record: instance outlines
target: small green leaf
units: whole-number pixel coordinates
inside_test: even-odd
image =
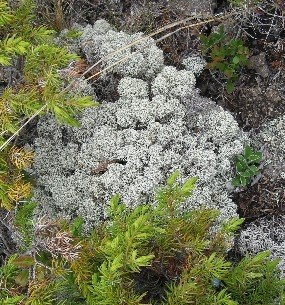
[[[228,81],[226,85],[226,87],[227,93],[231,94],[234,90],[234,84],[232,82]]]
[[[259,253],[255,255],[252,259],[252,263],[260,263],[264,261],[264,260],[270,256],[270,251],[268,250],[260,252]]]
[[[75,99],[74,103],[77,109],[78,108],[84,108],[97,106],[100,104],[98,103],[93,101],[92,97],[90,96],[83,96],[85,97],[80,97],[79,99],[79,97]]]
[[[239,172],[240,176],[244,177],[248,177],[249,178],[253,176],[255,174],[249,169],[246,170],[241,172]]]
[[[0,54],[0,65],[7,66],[9,66],[11,63],[11,57],[7,56],[3,54]]]
[[[238,161],[240,162],[236,162],[236,169],[238,173],[241,173],[245,171],[248,167],[246,163],[244,162],[242,162]]]
[[[244,221],[246,219],[242,218],[234,218],[222,225],[222,231],[226,233],[232,233],[237,231],[240,227]]]
[[[248,183],[248,179],[246,177],[240,176],[240,185],[242,186],[246,186]]]
[[[2,54],[0,54],[0,65],[7,66],[11,64],[11,58]]]
[[[60,122],[65,123],[68,125],[75,126],[73,127],[78,127],[80,126],[79,122],[75,119],[64,109],[54,104],[53,109],[55,116]]]
[[[248,161],[256,163],[259,163],[262,159],[262,153],[260,152],[256,152],[254,153],[248,157]]]
[[[15,278],[15,283],[23,287],[27,285],[29,281],[29,270],[27,269],[23,270],[21,270]]]
[[[120,196],[117,194],[116,194],[112,196],[109,203],[110,208],[109,209],[109,215],[112,217],[113,214],[117,215],[121,214],[123,206],[124,205],[120,205]]]
[[[93,273],[92,278],[92,285],[95,286],[97,285],[99,281],[99,277],[97,273]]]
[[[256,175],[257,171],[258,173],[258,168],[254,165],[250,165],[249,168],[250,172],[251,170],[252,175]]]
[[[229,78],[233,76],[234,72],[234,70],[232,69],[226,69],[223,71],[226,77],[227,76]]]
[[[185,183],[183,185],[181,189],[182,194],[186,196],[189,196],[194,189],[195,189],[196,183],[198,179],[197,177],[192,177],[188,179],[187,179]]]
[[[158,227],[155,227],[155,231],[160,234],[165,234],[166,230],[166,229]]]
[[[253,279],[263,277],[263,274],[262,273],[250,272],[246,274],[247,277],[251,279]]]
[[[28,268],[34,265],[35,262],[33,257],[32,257],[28,255],[22,255],[15,258],[15,259],[13,263],[18,267],[23,268]]]
[[[70,116],[69,116],[65,118],[60,119],[62,120],[60,121],[68,125],[75,127],[80,127],[80,123],[77,120]]]
[[[46,268],[43,266],[38,266],[37,269],[37,280],[39,281],[43,281],[46,277]]]
[[[244,152],[245,158],[247,159],[252,155],[253,155],[254,152],[253,152],[252,148],[248,145],[246,145]]]
[[[216,65],[216,66],[219,70],[223,72],[224,71],[226,70],[226,64],[222,63],[223,62],[218,62]]]
[[[120,269],[123,265],[122,261],[123,259],[123,255],[121,252],[120,254],[116,256],[113,260],[111,264],[110,271],[115,272]]]
[[[51,260],[51,254],[45,251],[38,251],[36,256],[36,260],[41,263],[45,265],[49,265]]]
[[[232,185],[237,187],[241,185],[240,178],[241,177],[237,176],[233,178],[231,182]]]
[[[77,237],[81,235],[83,228],[84,220],[80,217],[76,217],[72,223],[71,226],[71,232],[73,236]]]
[[[75,29],[71,29],[66,33],[65,32],[64,37],[71,39],[75,39],[80,37],[81,36],[83,32]]]
[[[131,255],[132,261],[135,261],[137,257],[137,250],[133,250]]]
[[[141,256],[136,259],[136,262],[138,266],[146,266],[150,265],[150,264],[152,260],[152,259],[156,256],[151,254],[146,256]]]
[[[240,154],[236,156],[236,160],[240,161],[241,162],[245,162],[246,164],[246,161],[243,155]]]
[[[171,174],[167,180],[167,185],[169,186],[173,186],[174,183],[180,175],[179,171],[177,170]]]

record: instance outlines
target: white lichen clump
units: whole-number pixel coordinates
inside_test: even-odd
[[[280,216],[278,217],[264,218],[251,223],[245,230],[242,230],[237,241],[237,249],[243,254],[250,253],[255,254],[261,251],[268,250],[270,251],[273,258],[280,258],[279,269],[280,267],[283,279],[285,276],[285,232],[284,228],[285,224],[285,217]],[[262,148],[263,156],[265,163],[262,173],[268,179],[274,182],[285,178],[285,145],[284,141],[285,135],[285,115],[264,124],[257,133],[252,136],[252,141],[255,146]],[[273,199],[275,197],[274,190],[271,191],[272,197]]]
[[[162,68],[164,59],[162,50],[157,48],[152,38],[145,38],[142,33],[137,33],[132,35],[122,32],[117,32],[104,20],[97,20],[93,26],[89,25],[84,28],[79,42],[88,62],[93,63],[93,64],[100,60],[101,62],[101,68],[112,67],[108,72],[118,73],[123,76],[129,76],[151,78],[155,76]],[[132,47],[127,47],[130,43]]]
[[[251,223],[246,229],[242,230],[237,241],[237,246],[242,255],[249,254],[256,254],[261,251],[269,250],[271,253],[271,257],[281,259],[279,264],[279,268],[281,271],[281,277],[284,278],[285,276],[285,232],[284,228],[285,224],[285,217],[279,215],[279,217],[267,219],[268,218],[261,219],[258,221]]]
[[[190,55],[183,59],[182,63],[187,71],[195,71],[195,75],[199,75],[205,67],[207,63],[204,58],[198,55]]]
[[[192,176],[199,176],[197,188],[184,206],[187,210],[200,207],[218,208],[221,212],[221,220],[236,216],[236,208],[226,187],[233,175],[231,163],[234,156],[242,151],[244,143],[248,141],[247,137],[239,128],[237,123],[231,115],[207,99],[200,97],[195,88],[195,71],[178,70],[173,67],[164,66],[161,50],[157,48],[153,40],[148,39],[143,45],[135,48],[135,60],[129,60],[112,71],[123,76],[117,88],[120,98],[111,103],[102,102],[99,107],[86,110],[80,119],[81,128],[68,127],[57,124],[50,115],[41,119],[38,125],[38,137],[35,142],[34,147],[36,154],[35,161],[31,172],[37,179],[38,184],[35,190],[35,200],[39,201],[38,215],[47,214],[53,217],[62,216],[72,218],[79,215],[85,219],[87,230],[104,217],[107,204],[113,194],[118,193],[126,204],[131,207],[149,200],[158,186],[164,185],[167,177],[175,170],[180,170],[182,182]],[[114,31],[104,21],[98,21],[93,27],[87,26],[80,41],[89,60],[98,59],[117,48],[122,47],[136,36]],[[152,62],[155,58],[160,58],[154,66]],[[107,58],[106,65],[115,59]],[[105,27],[100,27],[101,22]]]
[[[284,143],[285,135],[285,115],[268,122],[262,126],[261,130],[253,137],[253,141],[257,144],[255,145],[263,148],[266,161],[269,165],[265,168],[266,172],[270,172],[268,176],[273,180],[280,178],[285,178],[285,141]]]

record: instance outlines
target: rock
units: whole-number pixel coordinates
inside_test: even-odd
[[[263,78],[267,78],[269,75],[269,70],[264,52],[261,53],[255,56],[251,56],[249,59],[250,65],[249,63],[249,68],[254,70]]]

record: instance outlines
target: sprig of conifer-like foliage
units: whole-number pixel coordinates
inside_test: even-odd
[[[241,219],[233,219],[223,225],[219,231],[213,229],[218,213],[212,210],[205,209],[187,212],[182,209],[182,204],[191,193],[195,185],[196,178],[191,178],[181,185],[177,181],[178,173],[174,172],[167,181],[167,185],[158,191],[153,201],[139,206],[132,210],[128,208],[122,203],[117,195],[111,199],[106,221],[99,225],[88,235],[82,233],[82,220],[76,219],[73,223],[61,222],[56,225],[52,223],[46,225],[47,230],[41,233],[47,238],[49,251],[41,250],[39,244],[37,254],[29,255],[12,256],[0,270],[0,280],[4,289],[0,289],[0,295],[7,304],[18,304],[13,302],[17,297],[25,304],[41,305],[52,304],[140,305],[149,304],[174,305],[178,304],[215,305],[277,305],[285,284],[285,280],[280,280],[276,260],[269,260],[269,252],[262,252],[253,257],[246,256],[238,263],[234,264],[227,259],[228,242],[241,223]],[[152,292],[160,291],[157,295]],[[62,245],[69,245],[65,249]]]
[[[29,196],[31,191],[31,183],[26,179],[24,179],[24,175],[22,171],[25,167],[29,166],[33,158],[33,154],[30,152],[22,148],[18,148],[14,146],[10,146],[5,148],[0,154],[0,194],[1,206],[9,210],[13,207],[13,202],[16,202]]]
[[[78,126],[78,122],[75,118],[76,113],[86,107],[97,105],[90,96],[80,96],[64,89],[68,82],[59,75],[58,70],[64,67],[72,61],[80,58],[75,54],[70,54],[67,49],[55,45],[52,41],[55,32],[42,25],[37,25],[34,17],[35,3],[31,0],[19,1],[18,7],[10,8],[7,1],[0,1],[0,65],[5,73],[17,70],[19,80],[10,83],[2,90],[0,100],[0,206],[10,210],[18,200],[25,198],[30,194],[31,186],[24,178],[22,171],[24,167],[20,167],[10,162],[16,148],[8,144],[7,140],[12,134],[16,133],[25,120],[38,113],[43,114],[49,111],[62,123]],[[25,161],[30,154],[21,149]],[[24,162],[28,166],[30,162]]]

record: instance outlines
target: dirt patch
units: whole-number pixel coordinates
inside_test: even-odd
[[[239,124],[246,131],[259,128],[262,124],[279,116],[285,111],[285,78],[284,74],[285,68],[285,56],[280,52],[272,51],[268,50],[266,54],[264,66],[267,67],[268,77],[263,77],[254,69],[245,68],[240,72],[240,76],[235,86],[235,91],[230,95],[225,91],[224,84],[218,75],[205,70],[201,75],[197,82],[202,94],[212,98],[220,105],[233,113]],[[265,73],[263,69],[261,73]],[[262,51],[260,54],[264,54]]]
[[[246,218],[246,222],[249,222],[258,218],[270,215],[285,215],[285,191],[284,187],[285,183],[285,180],[281,178],[277,180],[272,181],[270,177],[263,176],[259,183],[255,185],[248,188],[244,191],[237,193],[234,198],[237,203],[240,216]]]
[[[0,208],[0,267],[2,266],[4,261],[6,257],[16,252],[16,246],[12,239],[11,235],[13,234],[12,218],[11,214],[4,210],[4,209]]]

